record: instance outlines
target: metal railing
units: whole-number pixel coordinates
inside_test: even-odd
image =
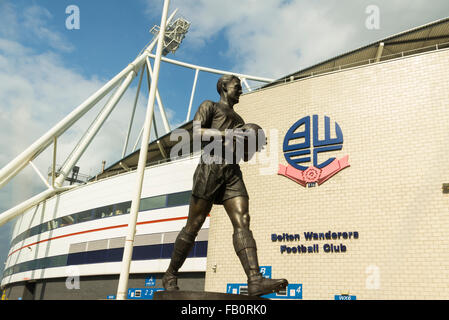
[[[100,173],[95,176],[90,178],[87,182],[99,181],[108,178],[125,173],[131,172],[136,170],[137,168],[137,164],[134,166],[129,166],[126,170],[122,168],[105,172]],[[171,157],[164,159],[159,160],[150,162],[147,162],[146,167],[147,168],[163,164],[180,160],[183,160],[189,158],[193,158],[199,155],[199,152],[191,152],[191,153],[175,157]]]
[[[76,177],[76,181],[73,181],[73,184],[82,184],[86,183],[94,177],[87,174],[79,172],[77,172],[75,173]],[[53,168],[51,165],[49,168],[48,166],[47,174],[49,182],[51,181],[51,179],[53,172]],[[61,165],[56,165],[55,176],[57,177],[60,175],[62,167],[64,166]],[[69,176],[65,178],[68,179],[66,178],[70,178]]]

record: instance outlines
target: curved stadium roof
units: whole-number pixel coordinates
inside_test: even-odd
[[[337,56],[330,59],[285,76],[263,87],[268,87],[273,85],[321,74],[359,66],[363,65],[402,57],[439,49],[449,48],[449,17],[424,25],[408,30],[375,42],[357,49]]]

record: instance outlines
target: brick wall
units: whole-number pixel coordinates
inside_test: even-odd
[[[257,241],[260,265],[272,265],[273,277],[285,277],[292,283],[303,283],[303,299],[333,299],[335,294],[348,293],[360,299],[449,299],[449,194],[442,194],[442,184],[449,182],[449,50],[443,50],[315,77],[261,90],[242,97],[235,110],[247,121],[261,125],[268,134],[268,156],[271,146],[276,150],[271,155],[277,159],[274,172],[261,174],[261,169],[269,166],[261,163],[241,165],[246,185],[250,195],[251,228]],[[322,185],[312,188],[306,188],[276,173],[278,163],[288,165],[281,150],[286,131],[300,118],[319,114],[321,127],[324,115],[330,117],[332,135],[335,121],[340,125],[344,138],[343,150],[320,155],[320,162],[331,156],[339,159],[348,154],[350,167],[340,172]],[[211,215],[205,290],[225,292],[227,283],[246,283],[246,277],[232,246],[232,226],[222,206],[214,206]],[[337,232],[358,232],[360,238],[352,239],[305,241],[304,232],[324,233],[330,231]],[[280,253],[280,245],[295,246],[319,244],[319,253]],[[274,233],[300,234],[300,241],[288,242],[272,242],[271,237]],[[345,245],[346,253],[323,253],[323,244]]]

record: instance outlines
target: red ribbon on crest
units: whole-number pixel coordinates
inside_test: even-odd
[[[295,168],[290,165],[286,166],[279,164],[278,174],[286,177],[305,187],[309,183],[313,183],[317,182],[319,186],[320,185],[342,170],[350,166],[348,162],[349,155],[347,155],[339,160],[336,159],[324,168],[320,169],[313,166],[304,171],[299,170]]]

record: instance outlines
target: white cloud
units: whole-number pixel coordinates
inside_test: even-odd
[[[0,34],[1,34],[8,37],[15,37],[17,36],[20,29],[18,28],[19,24],[13,5],[10,3],[2,2],[4,3],[0,3],[0,10],[1,14],[0,25]]]
[[[1,2],[0,7],[1,16],[0,23],[0,36],[10,39],[15,39],[21,42],[42,43],[53,49],[64,52],[70,52],[74,49],[73,45],[68,42],[62,34],[52,31],[48,24],[54,18],[46,8],[33,4],[24,8],[23,11],[17,14],[18,10],[13,2]]]
[[[261,76],[280,77],[343,53],[399,32],[445,17],[449,11],[449,3],[445,0],[435,0],[431,2],[423,0],[402,1],[398,0],[362,0],[358,1],[348,0],[317,0],[313,1],[295,0],[286,1],[270,0],[238,0],[218,1],[202,0],[198,1],[184,0],[171,0],[171,9],[179,8],[179,14],[191,21],[192,25],[185,41],[190,50],[204,50],[206,42],[223,33],[227,42],[228,51],[224,54],[234,62],[234,71]],[[370,5],[377,5],[380,11],[380,30],[368,30],[364,24],[368,16],[365,9]],[[148,12],[151,16],[160,15],[161,1],[147,0]]]
[[[61,34],[51,31],[47,26],[47,21],[52,19],[53,17],[50,12],[46,9],[37,5],[33,5],[26,8],[23,13],[23,17],[22,28],[28,32],[32,33],[39,41],[45,41],[52,48],[62,51],[71,52],[74,48],[71,44],[62,37]]]

